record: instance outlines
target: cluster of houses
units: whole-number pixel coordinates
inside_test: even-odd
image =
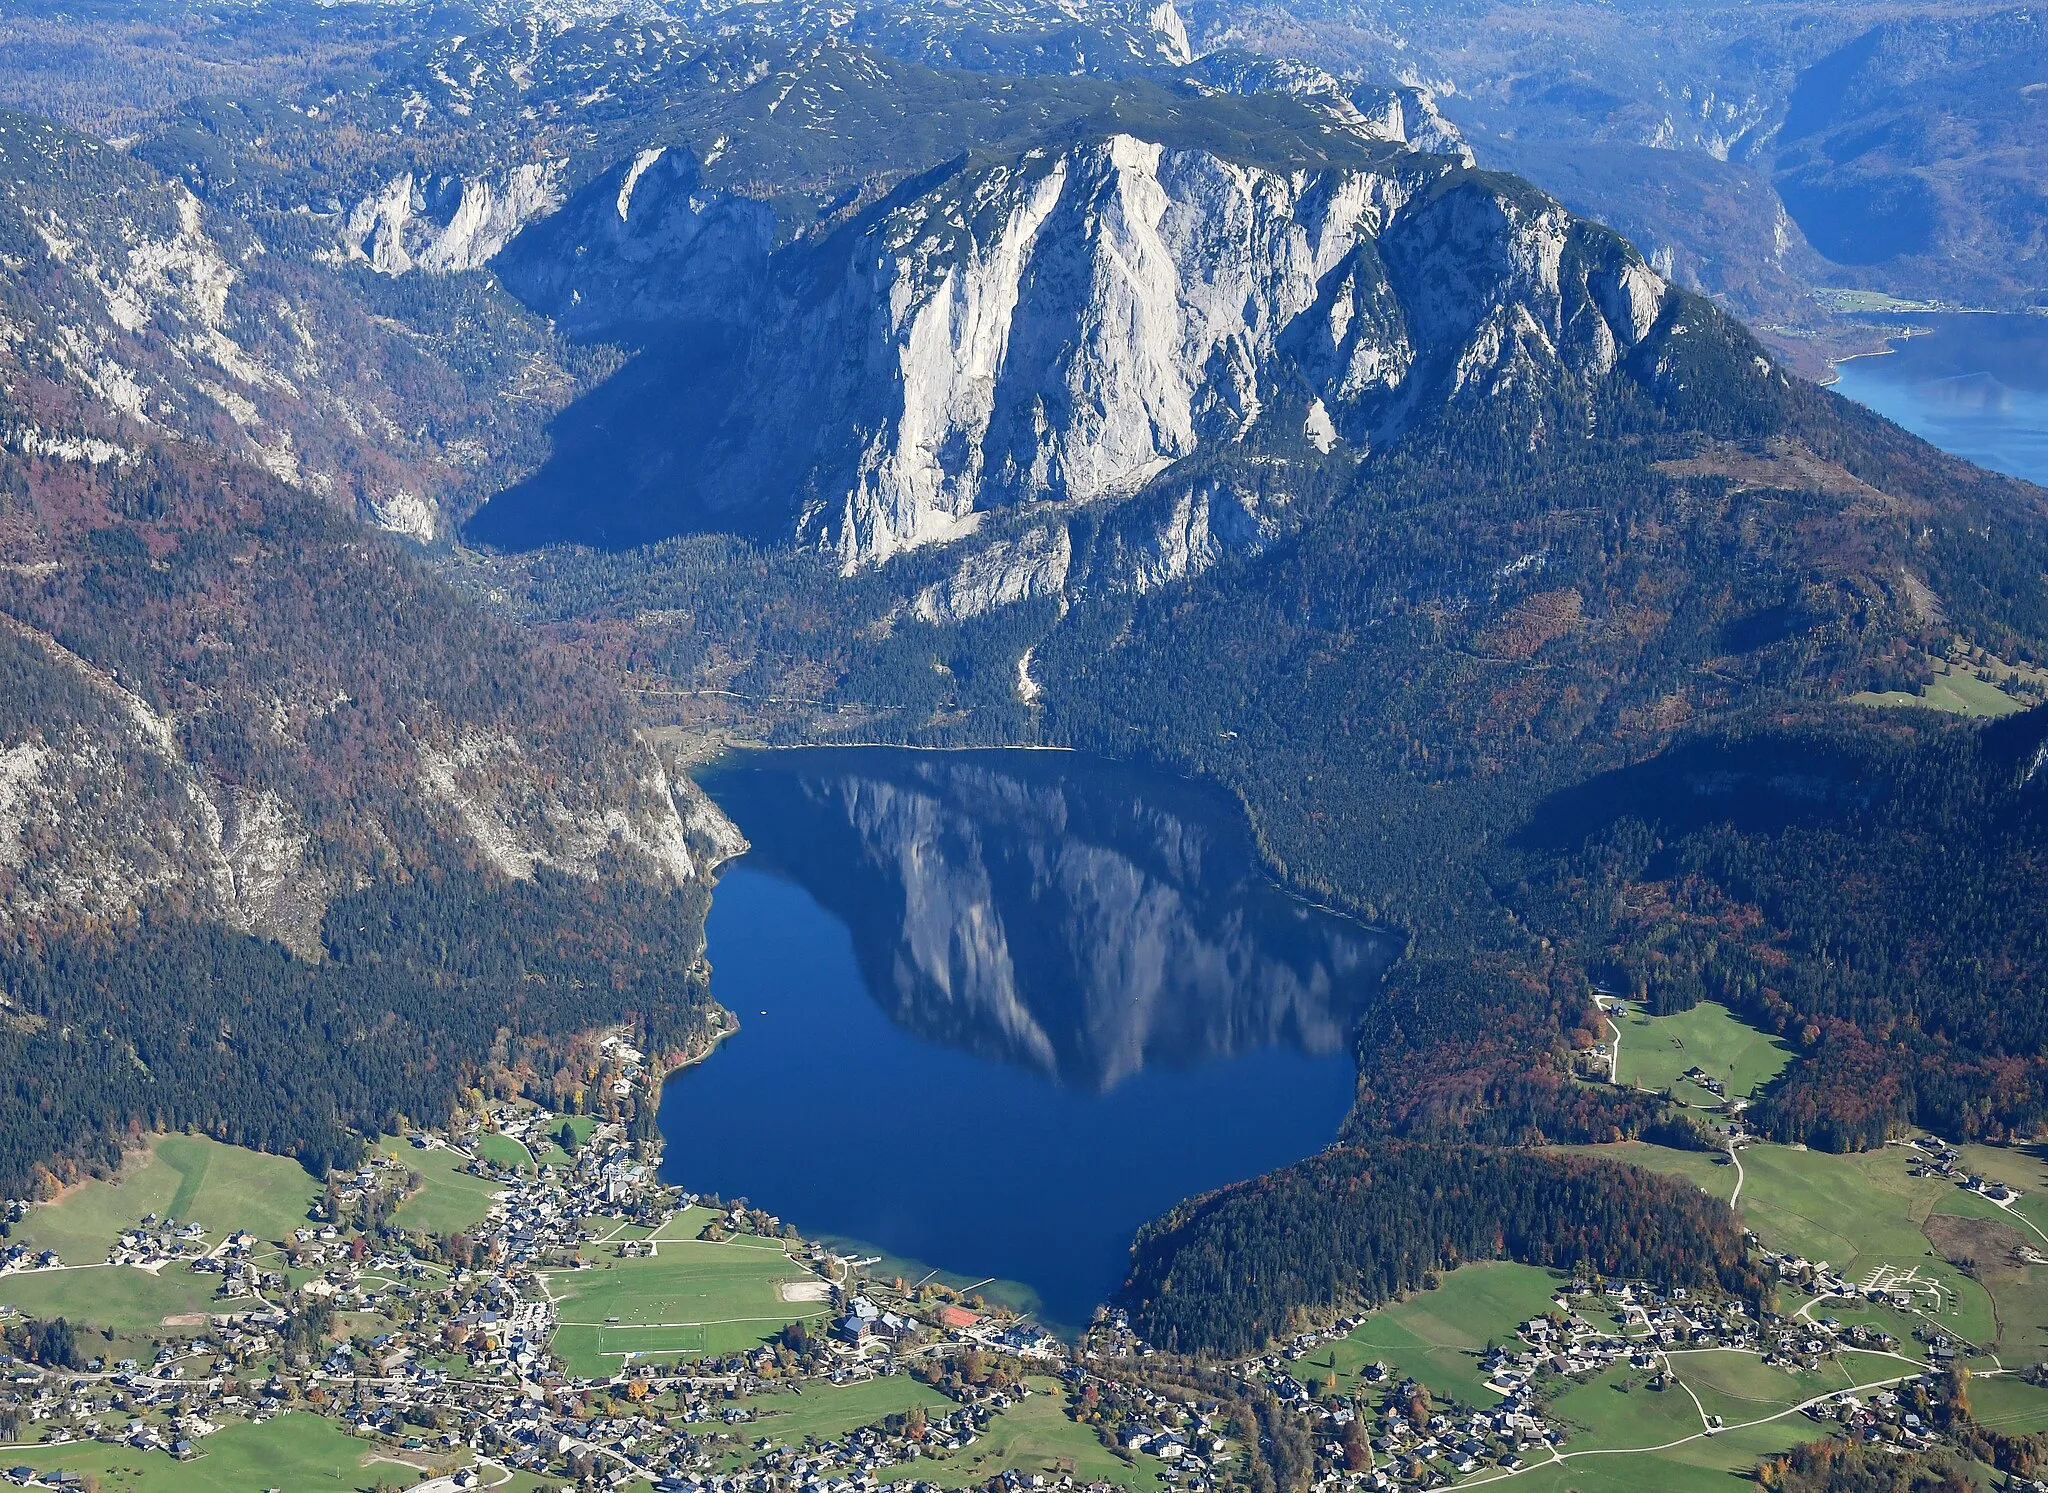
[[[466,1169],[494,1184],[493,1204],[462,1250],[412,1252],[387,1235],[376,1244],[332,1218],[307,1224],[282,1243],[299,1273],[296,1293],[253,1235],[238,1231],[211,1248],[198,1226],[148,1218],[115,1241],[109,1261],[155,1269],[172,1260],[220,1277],[237,1309],[213,1313],[202,1335],[166,1344],[145,1368],[129,1360],[56,1376],[20,1364],[13,1396],[49,1440],[92,1436],[194,1457],[220,1420],[315,1408],[364,1436],[403,1448],[602,1487],[651,1483],[659,1493],[913,1493],[945,1478],[930,1465],[972,1449],[1028,1389],[1012,1382],[960,1389],[951,1408],[796,1445],[775,1437],[779,1393],[793,1378],[838,1383],[894,1373],[921,1355],[986,1350],[1063,1377],[1108,1445],[1185,1493],[1210,1493],[1236,1455],[1221,1406],[1163,1396],[1115,1370],[1153,1355],[1121,1313],[1108,1313],[1077,1358],[1037,1328],[1004,1315],[880,1289],[828,1289],[837,1305],[829,1336],[792,1357],[771,1347],[661,1367],[627,1362],[610,1380],[572,1380],[549,1350],[558,1321],[539,1270],[588,1265],[586,1246],[628,1223],[655,1230],[699,1199],[660,1182],[655,1160],[610,1124],[546,1165],[499,1166],[473,1153]],[[1354,1394],[1312,1387],[1315,1350],[1363,1325],[1354,1315],[1231,1370],[1271,1392],[1311,1435],[1318,1491],[1431,1488],[1486,1469],[1519,1470],[1567,1438],[1544,1409],[1556,1386],[1622,1365],[1661,1386],[1680,1351],[1739,1347],[1775,1364],[1812,1366],[1843,1346],[1887,1350],[1897,1342],[1877,1329],[1808,1316],[1822,1297],[1911,1301],[1928,1283],[1894,1270],[1855,1284],[1823,1262],[1765,1253],[1765,1263],[1814,1298],[1797,1317],[1758,1319],[1739,1303],[1619,1279],[1578,1282],[1478,1360],[1492,1404],[1432,1405],[1416,1383],[1382,1364],[1367,1365]],[[1808,1411],[1817,1420],[1910,1445],[1931,1435],[1892,1393],[1834,1398]],[[382,1316],[389,1329],[313,1346],[292,1315],[314,1303]],[[1107,1493],[1066,1470],[1002,1472],[1003,1493]],[[327,1194],[345,1204],[381,1195],[402,1168],[386,1159],[357,1170]],[[551,1116],[500,1104],[484,1123],[504,1135],[546,1135]],[[735,1206],[709,1226],[724,1233],[779,1231],[780,1221]],[[613,1071],[640,1073],[645,1059],[620,1043],[607,1053]],[[1963,1350],[1931,1328],[1921,1335],[1933,1363]],[[1956,1167],[1953,1149],[1925,1144],[1917,1168]],[[52,1264],[15,1247],[6,1268]],[[463,1149],[463,1138],[434,1135],[414,1143]]]

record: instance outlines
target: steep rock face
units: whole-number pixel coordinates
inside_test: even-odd
[[[673,889],[702,879],[705,859],[731,853],[732,834],[699,791],[636,735],[604,682],[467,609],[395,546],[254,468],[230,465],[105,408],[18,342],[0,345],[0,483],[0,951],[57,932],[118,927],[140,913],[186,918],[274,938],[309,958],[323,951],[322,917],[333,897],[469,861],[524,880],[544,867],[572,876]]]
[[[342,223],[341,240],[348,258],[365,261],[379,274],[400,275],[416,268],[427,273],[450,273],[479,268],[491,261],[527,223],[562,206],[561,178],[565,162],[551,161],[519,165],[497,176],[421,180],[409,171],[396,176],[352,206]]]
[[[652,328],[688,324],[737,329],[758,304],[777,227],[768,205],[704,187],[701,165],[687,149],[656,146],[642,149],[575,193],[562,209],[527,230],[494,259],[494,271],[515,294],[574,334],[633,339]]]
[[[273,245],[241,219],[125,153],[73,131],[0,111],[0,339],[29,371],[80,392],[98,426],[90,436],[47,419],[28,400],[0,426],[0,442],[21,455],[133,470],[144,443],[165,435],[206,445],[422,543],[441,536],[447,499],[473,480],[480,486],[523,434],[520,412],[564,399],[572,377],[550,358],[536,321],[495,290],[503,311],[484,335],[450,330],[467,314],[455,289],[418,331],[378,312],[358,280]],[[505,180],[458,190],[452,218],[431,239],[398,227],[414,189],[388,192],[365,220],[363,258],[452,269],[476,262],[547,199],[544,177],[513,171]],[[306,215],[289,230],[318,245],[317,219]]]
[[[1446,400],[1549,396],[1610,371],[1655,322],[1666,287],[1626,244],[1516,181],[1464,171],[1447,159],[1390,153],[1377,164],[1285,172],[1119,135],[1061,153],[948,171],[912,185],[819,245],[799,243],[776,256],[758,324],[729,362],[707,356],[682,404],[724,408],[696,461],[668,465],[661,496],[730,520],[786,512],[783,532],[836,553],[847,569],[971,533],[986,512],[1042,500],[1086,505],[1130,498],[1185,458],[1237,442],[1281,409],[1323,451],[1340,439],[1367,448]],[[667,300],[715,319],[707,289]],[[690,209],[680,242],[696,243],[704,216]],[[691,283],[702,263],[685,252],[679,277]],[[624,200],[625,180],[585,199]]]

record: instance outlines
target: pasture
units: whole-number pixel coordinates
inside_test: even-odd
[[[295,1493],[331,1489],[343,1493],[370,1489],[379,1481],[405,1485],[420,1476],[413,1467],[381,1460],[372,1444],[346,1433],[324,1417],[301,1413],[280,1416],[258,1425],[232,1421],[198,1443],[201,1456],[183,1464],[166,1454],[89,1442],[8,1452],[8,1461],[46,1471],[68,1469],[97,1480],[101,1493],[247,1493],[271,1486]],[[409,1459],[425,1463],[419,1454],[407,1454]]]
[[[406,1166],[421,1176],[424,1185],[393,1214],[393,1222],[399,1229],[439,1235],[458,1233],[473,1227],[487,1216],[495,1193],[502,1190],[497,1183],[465,1173],[468,1158],[448,1148],[417,1149],[400,1140],[388,1138],[380,1143],[384,1150],[399,1157]]]
[[[753,1413],[754,1420],[745,1427],[745,1434],[766,1437],[777,1444],[801,1446],[806,1439],[833,1440],[856,1429],[878,1424],[917,1405],[936,1415],[957,1408],[952,1400],[903,1373],[844,1386],[815,1384],[798,1393],[788,1391],[745,1398],[735,1403]]]
[[[1783,1071],[1793,1055],[1789,1045],[1737,1019],[1724,1006],[1705,1001],[1686,1012],[1655,1018],[1636,1008],[1613,1018],[1623,1034],[1618,1072],[1619,1082],[1654,1091],[1670,1091],[1679,1101],[1696,1107],[1718,1108],[1723,1100],[1680,1075],[1696,1067],[1725,1084],[1730,1098],[1748,1098]]]
[[[1055,1475],[1070,1470],[1078,1482],[1107,1482],[1137,1493],[1158,1488],[1166,1464],[1140,1452],[1128,1464],[1103,1447],[1092,1428],[1070,1420],[1057,1385],[1051,1380],[1034,1381],[1032,1396],[1004,1411],[974,1444],[939,1460],[917,1462],[917,1477],[944,1488],[979,1487],[1004,1470]]]
[[[1767,1247],[1828,1264],[1853,1283],[1871,1280],[1875,1271],[1911,1272],[1940,1288],[1942,1305],[1931,1317],[1941,1328],[1988,1349],[1999,1339],[2000,1316],[1984,1283],[1970,1278],[1935,1249],[1926,1232],[1927,1219],[1936,1212],[1984,1213],[1995,1206],[1940,1178],[1908,1176],[1908,1151],[1897,1146],[1843,1155],[1762,1143],[1741,1149],[1744,1179],[1738,1211]],[[1737,1181],[1733,1167],[1715,1165],[1709,1155],[1635,1143],[1577,1149],[1685,1177],[1725,1200]],[[1913,1318],[1882,1310],[1876,1319],[1893,1333],[1910,1334]],[[1781,1304],[1788,1311],[1796,1309],[1801,1298],[1789,1291]],[[2017,1322],[2027,1311],[2016,1301],[2005,1319]],[[1819,1314],[1845,1316],[1840,1303],[1829,1303]]]
[[[55,1250],[67,1265],[101,1262],[118,1235],[149,1214],[205,1225],[210,1243],[243,1228],[266,1240],[279,1240],[304,1223],[321,1187],[296,1161],[227,1145],[199,1135],[172,1134],[153,1138],[145,1150],[130,1155],[115,1178],[89,1180],[66,1190],[57,1201],[35,1207],[12,1235],[33,1250]]]
[[[1499,1396],[1487,1390],[1477,1364],[1489,1342],[1509,1342],[1522,1322],[1553,1309],[1555,1292],[1566,1279],[1555,1272],[1504,1262],[1481,1262],[1465,1265],[1443,1276],[1441,1286],[1371,1314],[1349,1337],[1313,1349],[1292,1367],[1298,1378],[1334,1379],[1341,1392],[1356,1392],[1363,1367],[1375,1361],[1386,1363],[1395,1378],[1412,1377],[1428,1386],[1434,1397],[1490,1406]]]

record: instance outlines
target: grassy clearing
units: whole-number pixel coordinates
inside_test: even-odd
[[[387,1139],[380,1144],[423,1178],[423,1187],[396,1211],[393,1221],[400,1229],[417,1230],[439,1235],[457,1233],[476,1225],[487,1216],[498,1184],[463,1172],[469,1160],[459,1153],[442,1147],[421,1151],[400,1140]]]
[[[722,1215],[707,1207],[696,1206],[677,1211],[649,1236],[659,1242],[673,1240],[682,1241],[695,1240],[707,1225]]]
[[[1783,1071],[1794,1053],[1787,1044],[1737,1019],[1722,1005],[1704,1001],[1691,1010],[1666,1017],[1653,1017],[1636,1008],[1616,1021],[1622,1032],[1619,1081],[1654,1091],[1669,1090],[1680,1101],[1697,1107],[1718,1108],[1722,1101],[1706,1089],[1679,1077],[1695,1066],[1726,1084],[1730,1098],[1748,1098]]]
[[[2048,1390],[2028,1384],[2017,1374],[2008,1373],[1990,1377],[1973,1377],[1968,1386],[1968,1395],[1975,1418],[1987,1428],[2009,1435],[2035,1434],[2048,1430]]]
[[[534,1157],[525,1145],[509,1136],[495,1133],[479,1136],[475,1149],[482,1158],[496,1166],[508,1169],[535,1165]]]
[[[386,1482],[411,1483],[419,1475],[409,1468],[370,1460],[376,1452],[369,1444],[340,1430],[329,1420],[308,1414],[291,1414],[256,1425],[232,1422],[199,1443],[203,1455],[190,1463],[180,1463],[161,1452],[147,1453],[125,1448],[85,1442],[47,1451],[33,1450],[6,1453],[8,1464],[28,1465],[42,1471],[69,1469],[97,1479],[103,1493],[246,1493],[272,1486],[294,1493],[325,1489],[346,1490],[370,1489],[382,1477]]]
[[[1552,1414],[1572,1429],[1565,1450],[1582,1451],[1649,1447],[1675,1441],[1704,1430],[1701,1415],[1689,1396],[1679,1389],[1651,1390],[1642,1384],[1643,1374],[1623,1363],[1615,1365],[1583,1384],[1575,1384],[1559,1395],[1552,1405]]]
[[[917,1405],[937,1414],[953,1410],[953,1401],[906,1375],[901,1374],[846,1386],[815,1386],[798,1394],[789,1392],[751,1397],[737,1402],[754,1413],[755,1420],[745,1428],[747,1434],[767,1437],[778,1444],[801,1445],[806,1438],[834,1439],[861,1427],[876,1425]]]
[[[205,1225],[213,1242],[232,1230],[245,1228],[264,1239],[281,1239],[303,1223],[320,1187],[295,1161],[222,1144],[204,1136],[170,1135],[155,1138],[146,1150],[131,1156],[115,1179],[89,1181],[68,1190],[58,1201],[34,1209],[12,1235],[34,1250],[55,1250],[66,1263],[87,1264],[102,1260],[118,1235],[150,1213]]]
[[[104,1266],[16,1273],[0,1279],[0,1303],[13,1306],[26,1315],[41,1318],[62,1317],[75,1324],[87,1325],[117,1333],[131,1333],[158,1328],[168,1318],[213,1310],[218,1277],[195,1275],[180,1267],[170,1265],[157,1275],[129,1266]]]
[[[1790,1416],[1767,1425],[1728,1431],[1694,1440],[1654,1455],[1632,1454],[1599,1455],[1569,1459],[1555,1467],[1534,1467],[1505,1484],[1517,1493],[1642,1493],[1649,1488],[1661,1493],[1736,1493],[1753,1486],[1749,1478],[1759,1460],[1811,1439],[1818,1431],[1802,1417]],[[1482,1486],[1484,1477],[1471,1479],[1465,1486]]]
[[[1991,654],[1973,654],[1961,639],[1954,640],[1945,656],[1925,658],[1935,677],[1920,692],[1863,692],[1850,697],[1850,702],[1872,706],[1902,706],[1928,708],[1959,715],[1992,718],[2008,715],[2029,707],[2048,689],[2048,672],[2026,664],[2015,664]],[[2013,681],[2025,691],[2025,699],[2007,694],[1999,685]]]
[[[1314,1350],[1293,1366],[1297,1377],[1335,1378],[1339,1389],[1350,1393],[1359,1387],[1362,1368],[1375,1361],[1384,1362],[1398,1376],[1413,1377],[1428,1386],[1434,1396],[1490,1406],[1498,1397],[1486,1389],[1476,1363],[1490,1341],[1510,1341],[1520,1323],[1552,1309],[1554,1295],[1564,1278],[1557,1273],[1501,1261],[1465,1265],[1445,1275],[1441,1287],[1375,1313],[1347,1338]]]
[[[1128,1464],[1102,1446],[1092,1429],[1068,1418],[1063,1400],[1052,1381],[1035,1382],[1033,1397],[1006,1410],[974,1445],[941,1460],[918,1462],[916,1476],[943,1487],[958,1488],[981,1485],[1003,1470],[1013,1469],[1024,1474],[1072,1471],[1078,1480],[1110,1482],[1136,1493],[1158,1488],[1166,1464],[1140,1453]]]
[[[545,1287],[558,1304],[560,1324],[553,1347],[575,1375],[609,1375],[633,1357],[667,1357],[725,1353],[758,1345],[795,1319],[824,1316],[825,1304],[784,1302],[779,1289],[782,1282],[815,1279],[775,1241],[738,1240],[723,1244],[682,1241],[662,1242],[657,1257],[642,1259],[601,1258],[591,1269],[543,1273]]]
[[[1997,1146],[1978,1144],[1966,1144],[1957,1147],[1968,1170],[2017,1189],[2023,1195],[2012,1210],[2043,1235],[2048,1235],[2048,1148],[2040,1145]],[[2033,1241],[2044,1253],[2048,1253],[2048,1238],[2036,1236]],[[2016,1225],[2023,1233],[2032,1232],[2023,1225]]]

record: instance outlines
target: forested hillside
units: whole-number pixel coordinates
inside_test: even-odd
[[[1435,1273],[1468,1261],[1506,1258],[1568,1271],[1651,1280],[1671,1286],[1753,1290],[1756,1285],[1733,1211],[1682,1180],[1646,1177],[1632,1168],[1576,1156],[1398,1143],[1334,1148],[1298,1165],[1188,1202],[1140,1233],[1126,1295],[1147,1338],[1174,1351],[1234,1359],[1344,1312],[1369,1308],[1432,1284]]]
[[[456,595],[395,543],[265,472],[161,436],[141,420],[88,404],[65,376],[0,343],[0,1066],[0,1190],[19,1197],[71,1165],[112,1163],[123,1140],[160,1125],[190,1125],[322,1163],[398,1116],[441,1117],[510,1037],[559,1038],[615,1022],[637,1026],[658,1052],[698,1040],[708,1000],[696,960],[705,893],[701,868],[724,826],[639,737],[612,684],[576,658],[534,644]]]

